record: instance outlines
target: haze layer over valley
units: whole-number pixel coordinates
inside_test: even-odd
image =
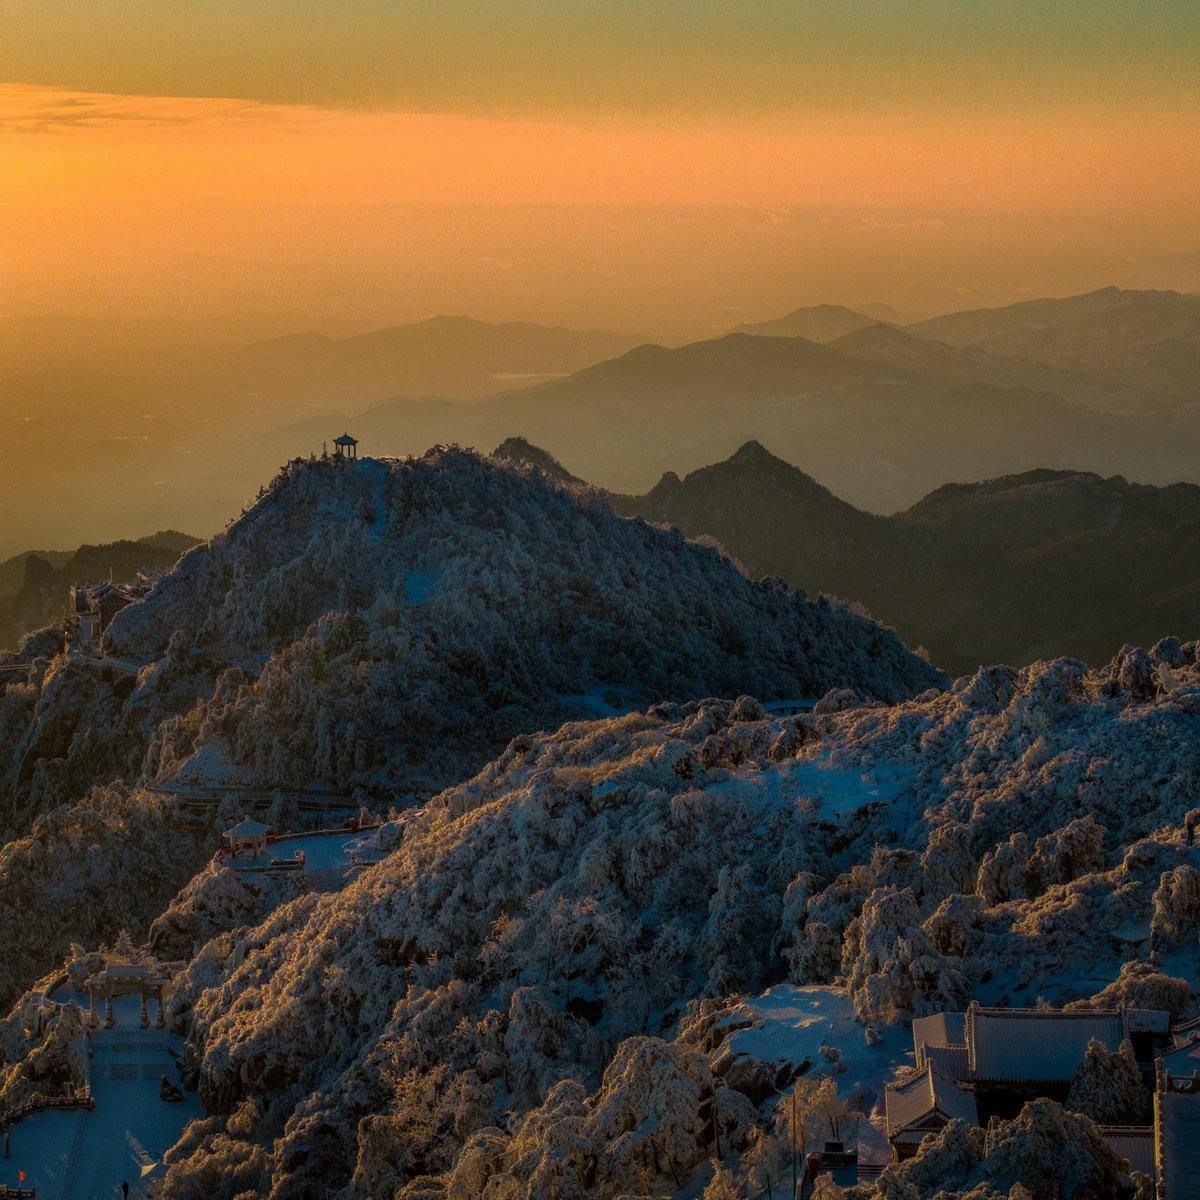
[[[441,441],[489,447],[519,431],[593,483],[624,492],[645,492],[667,470],[684,473],[731,453],[747,439],[758,439],[857,506],[884,515],[906,507],[945,482],[964,482],[1045,467],[1087,470],[1160,485],[1196,479],[1196,373],[1189,364],[1200,346],[1200,297],[1168,292],[1125,292],[1112,288],[1062,301],[1043,301],[896,327],[847,310],[811,309],[741,332],[671,347],[633,344],[633,337],[444,318],[353,339],[288,338],[237,349],[170,351],[140,363],[33,366],[8,376],[5,429],[11,453],[0,496],[9,517],[0,536],[7,552],[146,534],[148,525],[206,533],[220,527],[281,460],[318,450],[334,429],[352,428],[377,453],[409,453]],[[82,409],[73,399],[84,386],[90,397]]]

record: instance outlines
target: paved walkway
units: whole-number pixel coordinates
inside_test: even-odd
[[[305,854],[305,874],[337,872],[342,875],[350,869],[352,851],[357,850],[368,850],[373,844],[376,829],[351,832],[341,830],[273,841],[267,846],[267,856],[262,859],[225,859],[226,864],[239,871],[253,871],[268,867],[272,860],[292,859],[298,850]]]
[[[197,1096],[186,1093],[183,1103],[168,1104],[159,1099],[160,1076],[177,1079],[170,1047],[180,1048],[179,1040],[164,1030],[139,1027],[140,1003],[137,997],[119,997],[114,1003],[116,1023],[112,1029],[99,1029],[92,1034],[91,1077],[96,1106],[93,1111],[44,1112],[19,1123],[10,1130],[12,1159],[0,1161],[0,1182],[16,1187],[18,1170],[26,1170],[25,1187],[36,1187],[39,1200],[100,1200],[121,1195],[121,1181],[128,1180],[132,1197],[147,1198],[150,1185],[161,1173],[161,1157],[179,1137],[188,1121],[202,1115]],[[55,999],[73,998],[60,992]]]

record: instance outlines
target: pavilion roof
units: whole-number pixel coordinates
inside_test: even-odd
[[[225,832],[227,837],[256,837],[266,835],[270,830],[270,826],[249,818],[246,818]]]
[[[356,445],[359,440],[345,432],[343,434],[334,439],[335,445]]]

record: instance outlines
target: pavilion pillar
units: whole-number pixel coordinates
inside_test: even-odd
[[[147,998],[143,990],[140,996],[140,1027],[144,1029],[149,1026],[149,1020]]]
[[[106,1016],[105,1023],[106,1027],[111,1028],[115,1023],[115,1018],[113,1002],[113,997],[110,990],[106,997]]]
[[[164,1028],[165,1024],[165,1015],[163,1001],[162,989],[160,986],[157,991],[157,1028]]]
[[[98,1009],[96,989],[93,986],[89,988],[90,1004],[90,1014],[93,1024],[98,1024]]]

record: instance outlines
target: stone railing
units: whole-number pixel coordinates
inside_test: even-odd
[[[34,1099],[0,1112],[0,1131],[7,1129],[27,1118],[42,1112],[66,1109],[94,1109],[95,1103],[89,1087],[64,1097]]]

